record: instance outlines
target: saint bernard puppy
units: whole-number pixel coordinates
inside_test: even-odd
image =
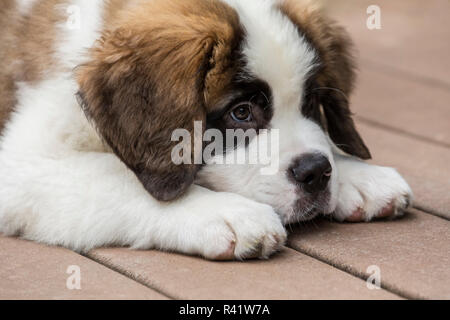
[[[291,0],[3,0],[0,12],[0,233],[84,252],[99,246],[125,246],[138,249],[157,249],[197,255],[212,259],[266,258],[278,250],[286,241],[285,225],[311,219],[319,214],[329,214],[339,221],[369,221],[375,218],[400,216],[411,203],[412,193],[407,183],[394,169],[367,164],[362,159],[370,159],[370,153],[355,128],[349,107],[349,98],[354,82],[354,65],[348,35],[310,1]],[[172,152],[178,142],[171,138],[177,128],[194,134],[194,123],[201,123],[200,134],[205,130],[254,129],[261,134],[213,156],[225,160],[247,150],[277,130],[279,167],[275,174],[261,174],[261,164],[234,164],[228,161],[190,164],[173,163]],[[198,155],[194,148],[189,157]]]

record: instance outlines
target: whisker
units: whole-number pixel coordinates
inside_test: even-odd
[[[263,91],[260,91],[260,92],[264,97],[268,104],[270,104],[270,101]]]

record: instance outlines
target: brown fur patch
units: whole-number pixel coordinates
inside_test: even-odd
[[[20,53],[22,64],[21,81],[35,82],[41,80],[44,76],[49,75],[60,68],[57,61],[54,58],[55,47],[58,34],[56,24],[63,22],[66,18],[64,8],[68,0],[46,0],[36,2],[29,13],[24,19],[20,31],[19,43],[21,48]]]
[[[0,8],[0,88],[0,134],[16,102],[15,99],[14,66],[14,55],[16,43],[17,31],[20,24],[20,21],[16,15],[16,10],[14,0],[4,0]]]
[[[21,16],[16,7],[14,0],[3,0],[0,9],[0,119],[0,133],[16,103],[15,94],[16,88],[15,84],[17,81],[36,82],[55,71],[60,67],[53,57],[55,42],[57,35],[55,25],[64,19],[64,12],[61,8],[61,5],[65,4],[67,0],[42,0],[35,3],[26,16]]]
[[[371,158],[370,153],[356,130],[350,111],[348,98],[351,93],[355,79],[355,64],[351,53],[352,43],[346,31],[332,20],[326,17],[320,8],[314,5],[311,1],[286,0],[280,4],[281,11],[285,14],[298,26],[299,30],[318,52],[321,64],[314,78],[314,85],[308,89],[316,91],[316,97],[309,97],[318,101],[323,107],[327,121],[326,126],[330,136],[337,146],[346,152],[364,159]],[[320,121],[320,113],[316,107],[314,116]]]
[[[135,0],[105,0],[106,2],[104,15],[104,19],[105,25],[112,29],[117,24],[121,14],[123,14],[124,10],[126,10],[129,5],[134,4],[132,3],[137,1]]]
[[[153,0],[125,10],[114,16],[114,29],[105,31],[102,38],[92,50],[90,62],[80,67],[78,73],[80,92],[86,113],[93,121],[104,139],[136,175],[151,194],[161,200],[171,200],[182,194],[193,181],[198,165],[176,165],[171,161],[171,151],[177,143],[170,140],[173,130],[180,128],[188,130],[193,137],[194,121],[206,121],[206,114],[212,110],[216,102],[230,85],[237,68],[234,54],[239,48],[243,32],[236,11],[219,1],[207,0],[187,0],[181,1]]]

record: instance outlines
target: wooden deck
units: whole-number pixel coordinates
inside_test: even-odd
[[[417,0],[329,0],[329,12],[339,21],[348,28],[357,46],[360,73],[357,88],[352,103],[359,129],[371,150],[374,163],[396,167],[409,181],[415,193],[414,207],[402,220],[368,223],[342,224],[321,220],[298,226],[293,230],[287,246],[269,261],[225,262],[210,262],[199,258],[153,251],[134,251],[126,249],[98,249],[83,257],[66,249],[49,247],[22,240],[0,237],[0,299],[354,299],[450,299],[450,26],[450,2],[446,0],[421,1]],[[382,29],[369,31],[366,26],[367,7],[372,4],[380,5]],[[81,290],[70,290],[66,288],[67,270],[70,265],[80,266],[81,275]],[[381,277],[381,290],[371,290],[366,287],[369,266],[379,266]]]

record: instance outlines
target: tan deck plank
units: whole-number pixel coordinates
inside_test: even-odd
[[[450,170],[448,170],[450,162],[450,151],[448,148],[427,143],[408,136],[390,132],[361,122],[357,122],[357,126],[373,155],[373,163],[397,168],[400,173],[403,174],[412,187],[415,197],[414,203],[418,206],[436,214],[450,219]]]
[[[94,259],[115,269],[120,270],[175,298],[184,299],[332,299],[398,299],[399,297],[384,290],[369,290],[364,281],[291,249],[286,248],[269,260],[255,260],[243,262],[213,262],[194,257],[155,251],[134,251],[126,249],[101,249],[93,251],[90,256]]]
[[[348,29],[359,51],[359,57],[363,60],[373,61],[380,65],[388,66],[422,78],[426,82],[432,82],[450,89],[450,58],[448,54],[450,50],[450,21],[448,17],[450,10],[450,2],[446,0],[431,0],[427,1],[415,0],[379,0],[375,1],[367,0],[325,0],[326,7],[332,16]],[[373,4],[378,5],[381,10],[381,30],[369,30],[366,26],[367,16],[366,9]]]
[[[352,110],[356,115],[384,126],[396,128],[413,136],[423,137],[431,141],[435,141],[442,145],[447,146],[450,150],[450,108],[448,104],[450,100],[450,90],[424,85],[418,82],[384,73],[363,64],[360,69],[359,79],[355,93],[351,100]]]
[[[450,2],[445,0],[420,1],[416,0],[380,0],[375,3],[369,0],[334,0],[325,2],[326,7],[332,16],[348,29],[356,46],[360,71],[355,94],[352,98],[352,109],[359,116],[370,121],[377,122],[384,126],[397,128],[414,136],[419,136],[450,147],[450,109],[447,102],[450,98],[450,57],[448,53],[450,49],[450,21],[447,16],[450,11]],[[366,10],[368,6],[375,4],[380,7],[382,28],[378,30],[369,30],[366,26],[367,15]]]
[[[19,299],[72,299],[76,300],[81,299],[167,299],[166,297],[142,285],[87,258],[65,249],[47,246],[14,238],[0,237],[0,299],[14,300]],[[80,266],[81,290],[69,290],[66,285],[67,280],[70,274],[65,273],[70,265]]]
[[[290,245],[294,248],[357,275],[368,276],[367,268],[372,265],[379,266],[381,273],[381,285],[395,292],[403,293],[405,297],[419,298],[450,299],[450,222],[440,218],[413,209],[408,215],[400,220],[368,223],[334,223],[323,220],[316,221],[307,226],[299,226],[290,238]]]

